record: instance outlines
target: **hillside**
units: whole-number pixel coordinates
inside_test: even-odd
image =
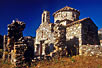
[[[54,59],[47,61],[49,60],[38,61],[40,62],[33,63],[31,67],[28,68],[102,68],[102,57],[88,56],[90,57],[86,56],[73,56],[72,58],[68,58],[66,57],[58,59]],[[1,60],[0,63],[0,68],[10,68],[13,66],[9,63],[3,63]]]

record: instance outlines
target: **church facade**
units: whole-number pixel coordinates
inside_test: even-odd
[[[67,6],[53,13],[54,21],[54,23],[51,23],[50,20],[50,15],[49,11],[43,11],[42,16],[42,21],[39,27],[36,31],[35,47],[35,54],[38,55],[48,55],[53,56],[56,52],[60,51],[64,52],[60,55],[75,55],[80,54],[81,56],[81,52],[79,48],[79,47],[85,45],[99,45],[100,43],[98,37],[98,28],[92,20],[88,17],[89,18],[84,18],[80,20],[79,19],[80,14],[79,10],[77,10],[73,8]]]

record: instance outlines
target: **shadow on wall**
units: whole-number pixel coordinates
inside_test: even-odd
[[[25,60],[26,63],[30,65],[31,65],[31,62],[34,56],[34,47],[32,46],[27,46],[27,49],[24,54]]]
[[[53,52],[54,48],[54,44],[52,43],[48,45],[47,43],[45,50],[46,55],[51,54],[49,53]]]
[[[4,36],[0,35],[0,49],[3,49],[3,37]]]
[[[101,39],[102,41],[102,34],[100,34],[98,36],[100,41]]]
[[[67,48],[68,56],[78,55],[79,53],[79,39],[76,37],[73,38],[66,42]]]

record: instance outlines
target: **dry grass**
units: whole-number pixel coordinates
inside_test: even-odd
[[[81,56],[74,56],[71,58],[66,58],[56,59],[49,61],[42,61],[37,64],[38,65],[34,67],[37,68],[102,68],[102,57],[95,57]],[[34,68],[33,66],[32,68]]]
[[[5,61],[4,63],[1,58],[0,61],[0,68],[10,68],[14,66],[9,62]]]
[[[3,51],[4,50],[0,49],[0,58],[2,58]]]
[[[48,60],[50,61],[44,60],[36,63],[36,67],[35,64],[32,64],[32,67],[29,68],[102,68],[102,57],[88,56],[90,57],[86,56],[74,56],[71,58],[67,58],[67,57],[56,59]],[[6,62],[7,63],[3,63],[0,59],[0,68],[10,68],[13,66],[11,64]]]

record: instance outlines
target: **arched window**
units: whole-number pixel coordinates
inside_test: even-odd
[[[45,14],[43,14],[43,22],[45,22]]]
[[[60,21],[61,20],[57,20],[56,23],[59,23]]]

